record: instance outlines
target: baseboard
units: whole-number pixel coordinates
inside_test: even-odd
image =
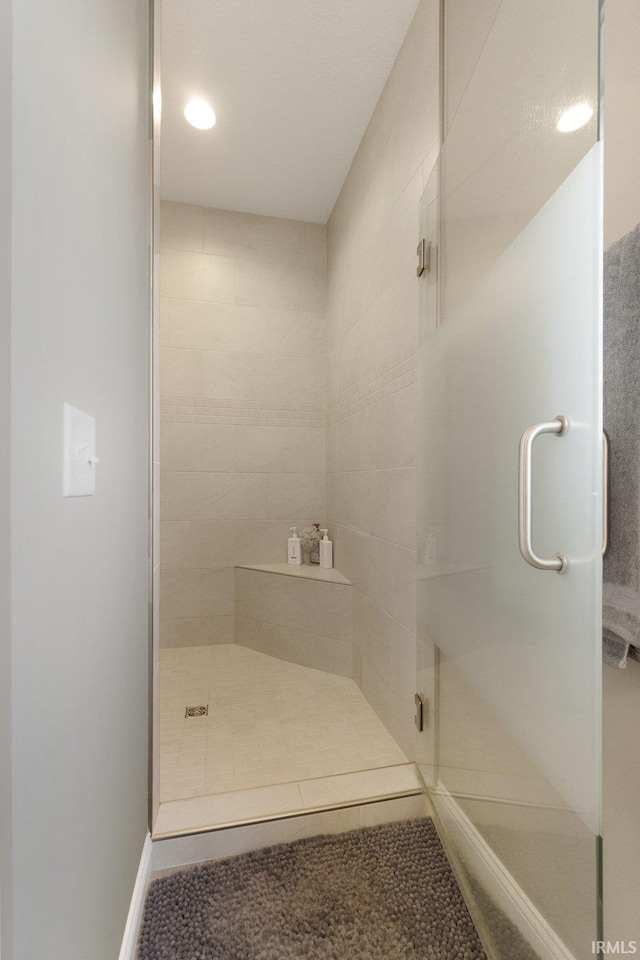
[[[466,862],[494,903],[511,921],[541,960],[577,960],[557,935],[534,904],[499,859],[454,798],[440,781],[433,794],[440,817],[444,814],[451,822],[456,832],[456,841]]]
[[[119,956],[119,960],[135,960],[142,921],[147,890],[151,876],[152,864],[152,841],[149,833],[147,833],[144,843],[134,886]]]

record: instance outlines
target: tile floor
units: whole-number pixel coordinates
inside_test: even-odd
[[[161,803],[337,775],[409,763],[407,759],[352,680],[288,662],[236,645],[218,645],[162,650],[160,668],[160,759]],[[184,719],[186,705],[209,703],[209,717]]]

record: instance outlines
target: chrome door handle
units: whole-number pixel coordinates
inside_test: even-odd
[[[519,453],[518,486],[518,532],[520,553],[526,562],[537,569],[554,571],[561,574],[565,572],[568,565],[567,558],[560,552],[549,558],[540,557],[533,548],[532,541],[532,454],[535,441],[541,434],[552,434],[558,437],[564,436],[569,428],[569,420],[563,416],[558,416],[553,420],[533,424],[525,430],[520,440]]]

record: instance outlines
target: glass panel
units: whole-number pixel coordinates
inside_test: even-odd
[[[419,507],[419,676],[436,712],[422,742],[420,764],[473,912],[492,957],[590,957],[599,928],[601,573],[602,517],[601,460],[601,163],[597,139],[598,4],[457,1],[445,4],[445,133],[439,182],[441,224],[438,238],[436,183],[429,184],[422,206],[423,226],[439,244],[438,296],[432,274],[422,285]],[[570,419],[566,437],[540,436],[533,452],[533,544],[543,557],[562,551],[570,560],[565,575],[529,567],[518,550],[517,446],[526,427],[562,414]],[[555,126],[563,110],[580,100],[593,105],[593,120],[574,133],[560,133]]]

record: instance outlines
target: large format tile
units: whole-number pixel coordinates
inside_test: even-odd
[[[301,264],[310,262],[323,264],[326,257],[326,229],[324,225],[210,208],[203,208],[203,239],[205,252],[242,259],[266,258]]]
[[[417,382],[402,389],[395,394],[395,413],[394,434],[396,441],[396,447],[395,466],[400,467],[416,466],[418,441],[417,427],[418,395]]]
[[[381,677],[385,677],[388,684],[402,702],[411,704],[415,690],[416,676],[416,637],[414,632],[404,626],[369,599],[363,596],[360,610],[361,619],[362,641],[361,646],[363,654],[371,663]]]
[[[241,259],[236,262],[236,297],[239,304],[264,306],[276,309],[288,309],[315,312],[324,312],[326,305],[326,275],[324,267],[306,263],[300,265],[280,260]]]
[[[163,202],[161,214],[162,360],[160,381],[164,398],[161,463],[161,547],[163,578],[162,642],[165,648],[216,644],[233,638],[227,575],[236,562],[276,562],[285,560],[289,528],[325,518],[324,373],[326,334],[326,230],[324,226]],[[347,641],[333,639],[321,652],[314,638],[312,662],[345,671]],[[193,769],[182,776],[185,794],[199,791],[206,773]],[[293,637],[280,637],[280,649],[291,650]]]
[[[204,207],[167,201],[162,201],[160,205],[160,241],[161,253],[167,249],[199,252],[203,252],[203,239]]]
[[[159,313],[158,322],[154,330],[153,346],[154,352],[154,376],[159,378],[159,347],[169,345],[169,306],[172,301],[165,298],[160,298],[159,303]],[[154,386],[158,387],[158,381]]]
[[[416,746],[416,728],[414,722],[414,708],[413,701],[401,700],[388,684],[371,665],[367,658],[363,655],[362,662],[361,689],[364,695],[376,713],[409,759],[414,759]]]
[[[415,266],[413,261],[405,267],[372,305],[363,318],[363,330],[368,336],[365,346],[368,363],[367,373],[388,358],[393,357],[402,348],[416,341],[418,336],[418,287],[416,283]]]
[[[161,378],[160,387],[161,397],[195,398],[204,396],[204,378],[202,354],[198,351],[167,346],[161,349]]]
[[[266,498],[264,519],[286,519],[292,516],[311,516],[324,517],[326,509],[325,473],[291,473],[276,473],[263,475],[266,489]],[[306,465],[300,463],[300,468]]]
[[[230,521],[195,521],[161,521],[161,564],[163,570],[171,568],[217,568],[234,566],[237,540],[235,524]]]
[[[311,580],[296,578],[282,577],[244,569],[236,569],[235,580],[235,593],[236,615],[289,627],[304,629],[312,622],[315,610],[317,591],[317,583]]]
[[[245,425],[238,428],[236,440],[236,469],[240,471],[282,474],[286,472],[320,474],[325,472],[325,448],[323,431],[309,427],[285,426],[272,426],[267,429],[260,426]]]
[[[334,538],[334,563],[354,585],[354,587],[369,597],[375,598],[377,594],[377,547],[379,542],[376,538],[345,525],[331,524]]]
[[[202,357],[204,384],[204,396],[213,399],[246,400],[253,401],[298,402],[299,392],[296,375],[288,376],[281,359],[262,354],[242,353],[233,353],[218,351],[204,351]],[[272,416],[276,416],[274,407]]]
[[[274,563],[286,561],[287,553],[287,541],[290,534],[290,527],[296,523],[301,528],[307,519],[293,517],[283,520],[195,520],[161,521],[161,560],[163,569],[174,568],[220,568],[249,563]]]
[[[304,518],[291,517],[283,520],[238,521],[234,523],[235,539],[235,553],[234,564],[283,562],[287,557],[287,544],[292,524],[302,528],[304,522]]]
[[[322,359],[299,358],[297,361],[299,401],[303,403],[316,404],[326,404],[326,368]]]
[[[313,633],[297,628],[291,628],[272,623],[259,621],[236,615],[235,622],[235,639],[237,643],[273,657],[290,662],[341,676],[350,677],[352,670],[352,645],[349,637],[339,639]]]
[[[204,350],[235,352],[267,353],[267,326],[266,311],[260,307],[246,307],[225,303],[211,303],[202,301],[173,299],[166,301],[166,327],[165,342],[170,346]]]
[[[234,642],[234,615],[219,615],[199,618],[191,616],[181,619],[162,619],[159,624],[161,643],[162,648],[190,647],[216,644],[229,644]]]
[[[371,492],[371,471],[360,470],[328,474],[327,481],[327,514],[333,522],[369,533],[373,533],[373,502]]]
[[[239,469],[241,473],[244,468],[237,466],[236,444],[239,428],[234,425],[222,424],[167,422],[161,424],[161,469],[164,476],[170,472],[198,471],[211,472],[218,471],[232,473]]]
[[[167,520],[231,520],[268,519],[266,481],[262,474],[253,474],[213,472],[171,472],[166,475],[164,485],[165,506],[162,517]]]
[[[350,637],[353,631],[352,616],[352,591],[348,586],[254,571],[236,568],[235,589],[236,615],[335,639]]]
[[[235,637],[236,643],[278,659],[310,668],[317,668],[317,650],[319,641],[325,639],[298,628],[289,628],[278,624],[251,619],[236,614],[235,625]]]
[[[367,279],[368,303],[373,303],[390,287],[405,268],[414,262],[416,241],[416,213],[422,190],[422,181],[421,158],[417,159],[412,178],[391,208],[385,220],[378,224],[378,228],[373,235],[367,260]],[[417,321],[417,314],[413,314]]]
[[[341,585],[318,582],[313,616],[315,631],[322,635],[338,639],[350,638],[353,632],[353,619],[352,596],[353,592],[351,588],[345,588]]]
[[[233,303],[235,298],[236,261],[230,258],[220,257],[199,253],[180,250],[164,249],[161,254],[160,293],[162,297],[183,300],[194,300],[227,303]]]
[[[376,563],[377,579],[375,596],[379,605],[402,624],[415,633],[416,627],[416,551],[381,540],[377,540]]]
[[[162,619],[199,618],[234,614],[234,572],[232,568],[222,569],[175,569],[167,568],[162,571],[160,587],[160,614]]]
[[[364,530],[380,538],[412,549],[416,549],[417,485],[417,473],[415,468],[407,467],[399,469],[376,470],[370,472],[369,503],[369,512]]]
[[[324,361],[326,354],[326,317],[324,313],[313,313],[291,310],[272,310],[267,310],[267,352],[274,356],[308,358],[316,360],[319,364]]]

